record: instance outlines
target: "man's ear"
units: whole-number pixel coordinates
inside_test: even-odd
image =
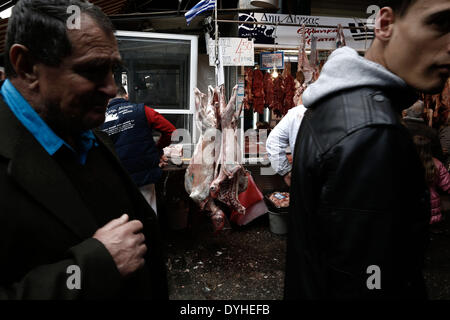
[[[35,61],[32,56],[28,48],[20,44],[14,44],[11,48],[9,54],[11,64],[18,77],[29,80],[29,81],[34,82],[37,78],[35,65]]]
[[[381,41],[388,41],[391,37],[393,33],[393,28],[395,20],[395,15],[391,7],[384,7],[378,12],[375,25],[375,36]]]

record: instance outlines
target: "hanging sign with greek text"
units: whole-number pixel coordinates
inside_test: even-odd
[[[280,47],[287,46],[297,46],[300,44],[301,24],[309,25],[305,28],[307,37],[306,41],[307,49],[310,49],[312,34],[317,38],[317,50],[332,50],[336,48],[336,32],[338,24],[342,25],[347,46],[355,49],[361,51],[367,50],[371,43],[374,37],[374,31],[368,23],[369,19],[314,16],[288,15],[282,14],[259,13],[240,13],[239,20],[244,22],[260,22],[269,23],[264,25],[252,24],[239,24],[239,37],[250,39],[254,39],[255,44],[276,44]],[[292,24],[292,26],[286,26],[283,24]],[[318,26],[326,26],[325,28]],[[277,23],[284,26],[277,25]]]

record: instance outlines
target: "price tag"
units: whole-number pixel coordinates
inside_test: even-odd
[[[249,40],[245,38],[219,38],[219,51],[222,55],[223,66],[254,66],[254,45],[253,40]],[[209,54],[209,60],[210,66],[215,66],[215,59],[214,54],[215,40],[209,38],[209,44],[208,48]]]

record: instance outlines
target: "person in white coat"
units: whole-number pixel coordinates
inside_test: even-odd
[[[292,166],[288,160],[286,152],[287,147],[289,146],[291,154],[293,154],[298,131],[306,109],[302,104],[289,110],[288,112],[269,134],[266,144],[266,147],[271,166],[276,173],[284,177],[284,180],[288,186],[290,186],[291,176],[290,174]]]

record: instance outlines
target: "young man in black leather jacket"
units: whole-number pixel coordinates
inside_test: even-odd
[[[285,299],[422,299],[427,297],[422,272],[425,251],[428,239],[429,197],[422,167],[409,133],[400,123],[400,112],[417,101],[416,91],[433,93],[441,91],[450,74],[450,2],[446,0],[400,0],[387,2],[378,13],[375,30],[375,39],[363,59],[351,48],[345,47],[334,51],[325,65],[319,79],[304,92],[303,101],[307,110],[301,125],[295,147],[292,175],[290,218],[289,224],[285,294]]]

